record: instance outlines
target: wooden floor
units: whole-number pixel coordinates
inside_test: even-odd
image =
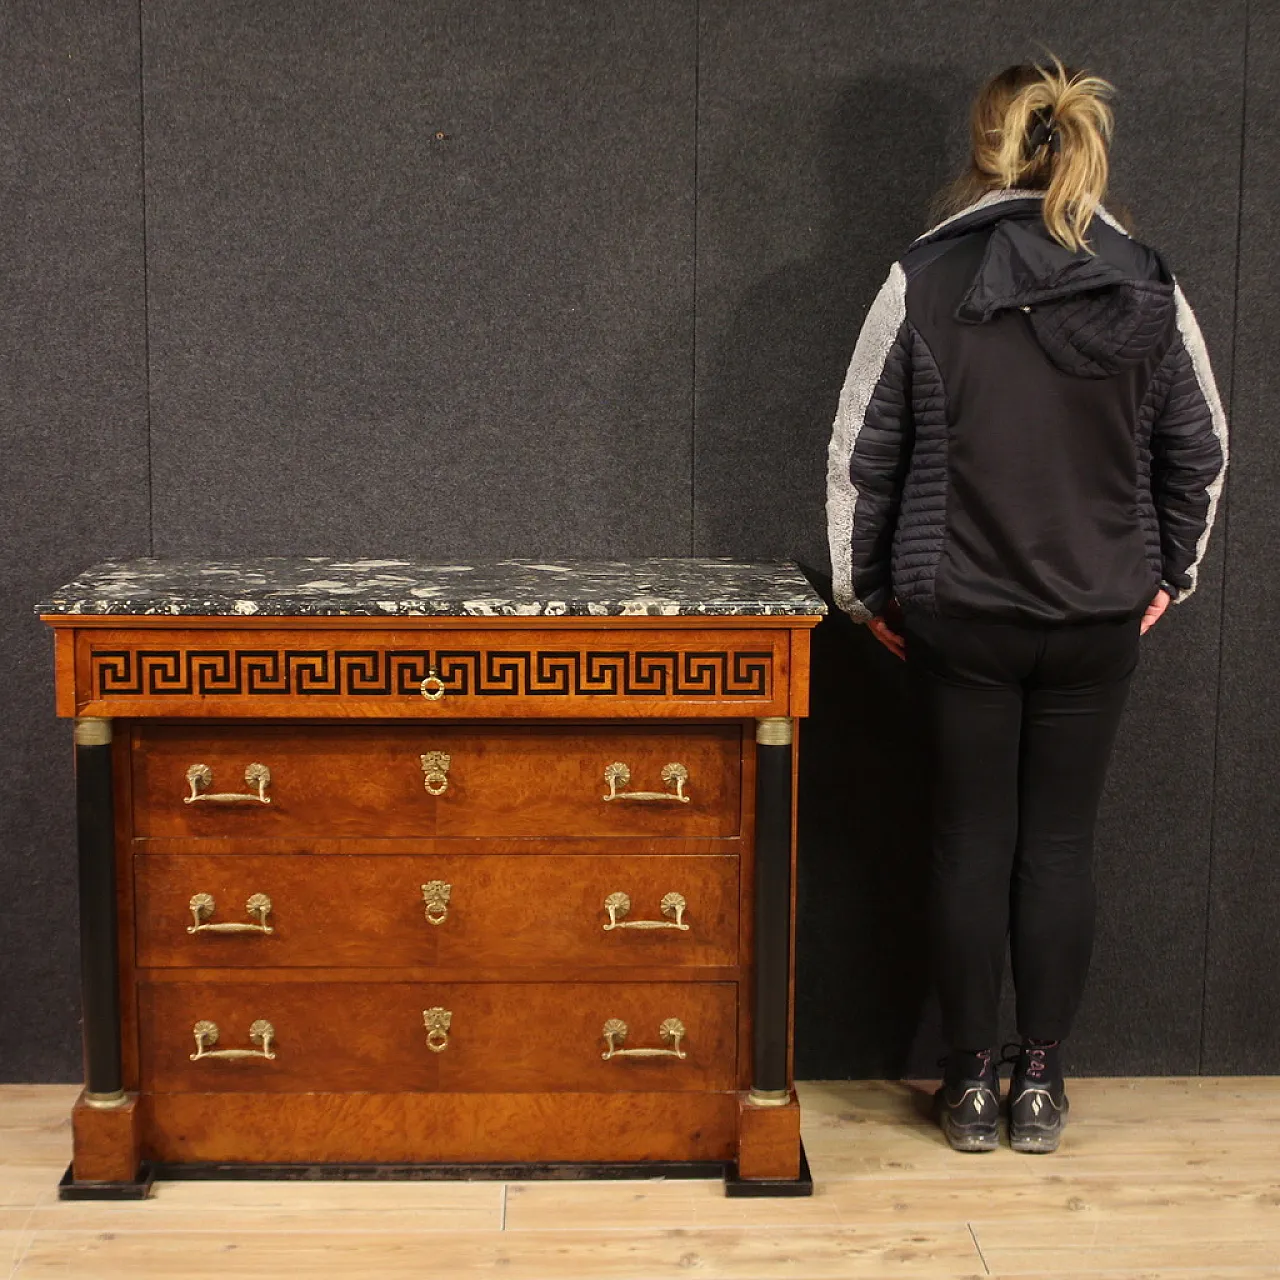
[[[595,1280],[646,1280],[650,1277],[823,1280],[829,1277],[1099,1277],[1156,1280],[1280,1276],[1280,1078],[1073,1080],[1073,1116],[1059,1153],[1047,1156],[953,1154],[923,1114],[930,1085],[868,1082],[804,1084],[805,1138],[816,1183],[813,1199],[725,1199],[717,1182],[295,1184],[290,1183],[159,1183],[151,1200],[136,1204],[58,1203],[54,1187],[69,1158],[68,1112],[75,1090],[60,1086],[0,1086],[0,1276],[78,1280],[261,1280],[485,1276],[507,1280],[579,1277]]]

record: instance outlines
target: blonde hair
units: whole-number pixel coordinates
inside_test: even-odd
[[[933,212],[940,219],[959,211],[988,191],[1017,187],[1044,191],[1043,220],[1050,235],[1068,250],[1094,252],[1084,237],[1095,211],[1104,199],[1109,175],[1109,149],[1115,118],[1107,100],[1115,92],[1113,84],[1099,77],[1066,68],[1051,52],[1052,66],[1019,63],[990,78],[973,101],[970,118],[971,154],[969,169],[946,188],[935,202]],[[1053,148],[1046,130],[1041,126],[1038,146],[1035,127],[1042,121],[1052,124],[1059,150]]]

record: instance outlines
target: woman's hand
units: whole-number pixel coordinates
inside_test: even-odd
[[[905,660],[905,643],[901,625],[901,612],[896,600],[891,600],[884,613],[869,620],[866,625],[876,639],[900,659]]]
[[[1145,634],[1148,629],[1155,624],[1165,612],[1171,602],[1171,596],[1163,589],[1159,589],[1149,605],[1142,619],[1140,630],[1140,634]]]

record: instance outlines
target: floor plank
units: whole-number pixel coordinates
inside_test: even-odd
[[[587,1232],[458,1233],[433,1236],[389,1232],[375,1237],[319,1231],[302,1234],[213,1232],[196,1235],[37,1232],[19,1267],[18,1280],[57,1276],[61,1280],[222,1280],[277,1280],[286,1268],[340,1280],[397,1280],[426,1274],[456,1277],[501,1275],[506,1280],[629,1280],[696,1275],[711,1280],[858,1280],[862,1277],[921,1277],[978,1280],[984,1271],[968,1230],[957,1225],[901,1232],[893,1229],[736,1229],[712,1231],[637,1231],[600,1236]]]
[[[1215,1178],[1160,1178],[1136,1183],[1130,1175],[1073,1176],[1054,1173],[1052,1162],[1039,1161],[1023,1179],[992,1183],[977,1173],[974,1178],[820,1181],[811,1200],[727,1199],[717,1184],[680,1181],[571,1184],[515,1183],[508,1190],[506,1226],[508,1231],[551,1229],[618,1230],[664,1225],[691,1228],[718,1226],[942,1224],[1000,1217],[1010,1223],[1058,1217],[1074,1222],[1099,1218],[1131,1219],[1179,1213],[1203,1215],[1266,1227],[1280,1241],[1280,1167],[1273,1167],[1269,1182]]]

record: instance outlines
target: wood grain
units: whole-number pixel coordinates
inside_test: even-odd
[[[580,861],[545,855],[460,855],[455,857],[155,855],[139,858],[136,869],[138,963],[144,966],[212,967],[315,966],[325,967],[488,966],[730,966],[738,964],[738,859],[734,856],[655,856],[643,859],[606,854]],[[212,895],[216,906],[207,923],[251,923],[244,906],[252,894],[267,894],[272,905],[268,923],[274,933],[188,933],[194,918],[188,903],[196,892]],[[619,922],[651,921],[676,923],[659,909],[665,894],[678,891],[687,902],[681,921],[687,928],[610,928],[605,899],[616,891],[626,892],[632,905]],[[422,886],[436,881],[451,886],[442,922],[428,922]]]
[[[789,1105],[768,1107],[752,1104],[746,1096],[739,1096],[738,1175],[745,1179],[797,1179],[800,1173],[800,1107],[794,1099]]]
[[[139,1166],[139,1141],[137,1117],[137,1094],[129,1094],[122,1106],[111,1108],[93,1108],[81,1097],[74,1106],[72,1113],[74,1175],[77,1181],[127,1182],[135,1179]]]
[[[737,986],[733,983],[628,984],[370,983],[144,983],[140,987],[142,1083],[146,1092],[318,1092],[383,1090],[648,1092],[733,1089],[736,1073]],[[195,1022],[208,1019],[219,1027],[218,1049],[250,1049],[250,1024],[264,1018],[275,1027],[275,1059],[192,1059]],[[630,1028],[624,1048],[663,1048],[659,1027],[666,1018],[677,1017],[688,1031],[680,1046],[685,1057],[604,1058],[603,1024],[611,1018],[621,1018]],[[423,1010],[438,1006],[452,1012],[447,1048],[429,1052]]]
[[[311,1093],[291,1094],[243,1092],[217,1095],[176,1093],[145,1095],[142,1100],[143,1147],[150,1157],[170,1162],[373,1163],[727,1160],[735,1147],[737,1098],[733,1093],[612,1092],[608,1093]]]
[[[434,725],[429,727],[358,724],[312,726],[145,723],[135,733],[133,757],[135,830],[139,837],[424,836],[727,837],[740,829],[742,728],[739,723],[679,726]],[[256,761],[270,768],[269,803],[185,802],[190,793],[185,777],[188,767],[201,762],[212,770],[211,792],[246,793],[245,768]],[[660,775],[667,762],[679,762],[688,770],[687,802],[606,800],[605,768],[618,760],[632,770],[628,791],[668,791]],[[440,796],[427,793],[421,755],[434,750],[450,754],[447,789]]]

